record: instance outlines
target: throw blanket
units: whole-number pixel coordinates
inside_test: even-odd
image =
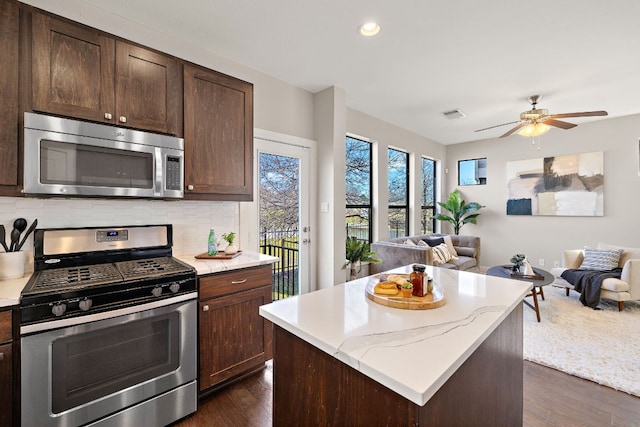
[[[577,269],[567,269],[560,276],[574,286],[575,290],[581,293],[580,300],[583,305],[596,309],[600,301],[600,293],[602,282],[608,278],[621,278],[622,268],[618,268],[608,271],[583,270]]]

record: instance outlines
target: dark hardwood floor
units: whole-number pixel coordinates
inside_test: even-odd
[[[523,426],[530,427],[546,426],[579,427],[640,427],[640,398],[530,362],[524,361],[524,419]],[[256,427],[271,426],[272,384],[272,366],[270,361],[265,369],[241,382],[233,385],[200,401],[198,412],[192,416],[176,424],[175,427],[216,426],[227,427]]]

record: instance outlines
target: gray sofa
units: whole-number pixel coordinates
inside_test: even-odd
[[[414,246],[405,244],[405,241],[409,239],[416,243],[422,240],[436,238],[445,236],[445,234],[440,234],[434,233],[397,238],[386,241],[380,241],[372,243],[371,249],[382,262],[370,265],[371,273],[377,273],[402,266],[415,263],[427,265],[434,265],[433,253],[430,246]],[[458,259],[438,266],[442,268],[455,269],[460,270],[478,272],[480,264],[480,237],[472,236],[449,235],[458,255]]]

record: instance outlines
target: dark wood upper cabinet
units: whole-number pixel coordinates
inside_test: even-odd
[[[177,135],[181,135],[182,127],[180,119],[182,111],[181,80],[179,63],[177,58],[166,55],[121,41],[85,26],[36,12],[32,19],[32,48],[33,110],[50,113]]]
[[[178,135],[182,134],[181,118],[182,108],[182,80],[178,60],[173,57],[167,56],[117,40],[116,45],[116,102],[117,120],[121,124],[133,127]]]
[[[184,64],[184,128],[185,150],[185,198],[192,199],[250,201],[253,199],[253,173],[252,169],[253,157],[253,84],[210,70],[189,64]]]
[[[0,102],[2,114],[0,116],[0,186],[17,186],[19,182],[19,117],[19,8],[14,2],[0,1]],[[6,189],[2,188],[0,195],[10,195],[16,190],[12,188]]]
[[[32,50],[33,110],[91,120],[114,123],[115,109],[114,68],[115,40],[101,35],[96,31],[88,29],[35,12],[32,19]]]

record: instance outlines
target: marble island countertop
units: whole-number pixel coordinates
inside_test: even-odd
[[[449,378],[513,310],[530,290],[531,283],[427,266],[427,272],[443,290],[447,303],[439,308],[427,310],[406,310],[384,306],[368,299],[365,294],[365,287],[372,277],[364,278],[333,287],[271,303],[260,308],[260,314],[278,326],[304,340],[420,406],[424,405]],[[402,273],[410,273],[410,265],[391,271]]]
[[[203,275],[232,270],[239,269],[277,262],[279,258],[254,252],[246,251],[234,258],[227,260],[203,260],[195,259],[195,255],[175,255],[176,258],[194,267],[198,275]],[[0,307],[5,307],[19,304],[20,297],[20,293],[31,277],[32,271],[26,273],[23,277],[14,279],[0,280]]]

